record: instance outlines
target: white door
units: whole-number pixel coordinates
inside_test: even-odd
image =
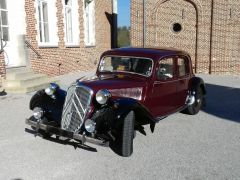
[[[26,54],[27,54],[25,42],[26,27],[25,18],[24,0],[0,0],[0,6],[1,14],[0,12],[1,21],[1,25],[2,37],[4,40],[3,45],[6,43],[4,50],[5,61],[7,68],[12,67],[26,66],[26,58],[27,58]]]

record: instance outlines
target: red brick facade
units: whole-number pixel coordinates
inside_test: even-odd
[[[38,73],[44,73],[53,76],[67,73],[79,70],[82,71],[90,71],[95,70],[97,62],[102,52],[111,48],[111,26],[110,22],[106,15],[107,14],[112,14],[112,0],[105,0],[103,1],[95,0],[95,42],[96,40],[95,46],[90,47],[86,47],[84,41],[84,31],[83,6],[84,0],[78,0],[79,26],[80,32],[79,36],[80,40],[80,45],[73,47],[66,47],[64,40],[64,24],[63,3],[64,1],[60,0],[56,0],[57,15],[57,24],[58,32],[57,34],[59,39],[58,46],[50,48],[48,47],[39,47],[37,37],[38,33],[37,24],[36,10],[34,5],[35,1],[33,0],[25,0],[26,22],[26,39],[30,42],[32,46],[41,57],[39,57],[29,48],[29,57],[30,65],[33,70]],[[5,77],[5,72],[4,57],[3,52],[0,56],[0,79]]]
[[[166,47],[172,47],[184,50],[190,53],[193,63],[197,67],[196,70],[199,73],[230,74],[240,74],[240,10],[240,0],[234,0],[229,1],[221,0],[210,0],[212,1],[201,0],[147,0],[145,6],[145,32],[143,32],[143,0],[131,0],[131,42],[132,46],[143,46],[143,38],[145,34],[145,46]],[[177,32],[173,30],[173,26],[177,23],[181,25],[181,30]]]
[[[95,0],[95,33],[96,45],[92,47],[85,47],[84,39],[83,0],[78,0],[79,8],[78,10],[79,14],[80,41],[80,45],[75,47],[66,47],[64,40],[64,22],[63,7],[62,0],[56,0],[57,14],[57,21],[59,42],[58,43],[58,47],[49,48],[47,47],[39,47],[37,39],[37,21],[35,15],[36,10],[34,6],[34,0],[25,0],[26,20],[27,28],[27,32],[26,37],[31,43],[34,48],[41,56],[39,59],[33,51],[29,50],[31,68],[36,72],[44,73],[50,75],[56,75],[63,74],[78,70],[83,71],[95,70],[97,62],[101,53],[106,50],[111,48],[111,26],[107,18],[105,13],[109,13],[112,14],[112,1],[110,0],[98,1],[100,0]]]

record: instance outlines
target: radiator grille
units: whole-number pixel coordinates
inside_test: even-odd
[[[81,127],[84,120],[88,112],[89,107],[92,99],[92,90],[87,87],[83,86],[79,86],[73,85],[68,90],[64,106],[62,115],[61,128],[68,131],[73,132],[74,132],[78,131]]]

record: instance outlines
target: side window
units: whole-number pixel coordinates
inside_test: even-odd
[[[179,76],[182,77],[180,76],[185,76],[189,74],[189,69],[188,65],[189,63],[187,59],[182,58],[178,58],[178,68]]]
[[[157,80],[171,80],[174,76],[174,59],[172,58],[165,58],[167,59],[162,59],[159,63],[159,67],[157,73]]]

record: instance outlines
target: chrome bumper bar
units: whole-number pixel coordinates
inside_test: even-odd
[[[43,130],[48,133],[63,137],[72,139],[81,141],[84,145],[85,142],[87,142],[98,145],[102,145],[102,146],[106,145],[107,142],[102,140],[92,138],[85,135],[78,134],[61,129],[60,128],[48,125],[37,122],[30,119],[26,119],[25,123],[36,128],[36,129],[40,129]]]

